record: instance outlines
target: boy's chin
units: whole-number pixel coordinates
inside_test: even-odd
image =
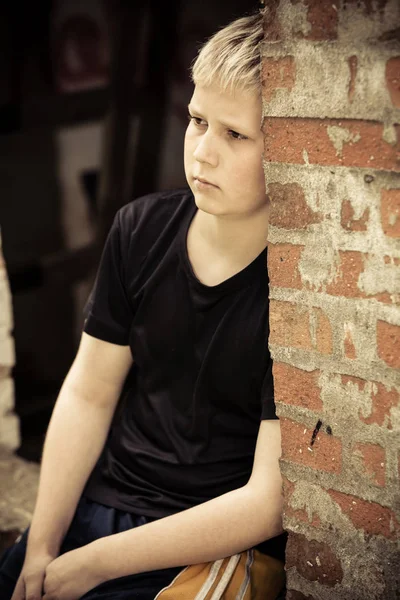
[[[197,191],[193,189],[193,192],[195,203],[198,209],[206,213],[214,215],[218,215],[222,214],[221,205],[214,200],[216,199],[210,199],[207,195]]]

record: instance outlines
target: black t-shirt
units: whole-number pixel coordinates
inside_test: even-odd
[[[276,419],[273,395],[272,367],[268,347],[268,279],[266,267],[266,249],[243,270],[216,286],[206,286],[197,279],[190,265],[186,244],[187,231],[197,209],[191,192],[186,189],[143,197],[124,206],[117,214],[106,243],[94,288],[87,305],[84,332],[112,343],[130,346],[134,361],[104,451],[86,486],[85,495],[98,502],[120,509],[153,517],[166,516],[206,501],[246,484],[251,474],[260,419]]]

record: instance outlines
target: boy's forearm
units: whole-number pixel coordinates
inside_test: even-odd
[[[91,544],[90,555],[95,557],[96,567],[109,579],[152,570],[212,561],[240,552],[282,532],[281,523],[281,497],[275,493],[269,497],[258,494],[248,485],[198,506],[125,532],[113,535],[96,541]]]
[[[28,550],[45,549],[56,556],[62,541],[70,524],[85,483],[100,454],[106,438],[112,416],[112,410],[88,402],[67,384],[64,384],[53,413],[46,437],[42,460],[38,495],[28,539]]]

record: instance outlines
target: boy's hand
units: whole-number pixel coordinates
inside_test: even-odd
[[[43,582],[45,577],[46,569],[50,563],[54,560],[55,556],[45,552],[35,552],[35,554],[31,556],[27,554],[21,573],[13,593],[11,600],[24,600],[28,598],[31,600],[41,600],[42,598]]]
[[[98,563],[95,554],[92,550],[92,544],[70,551],[60,556],[47,565],[44,581],[43,588],[44,593],[40,600],[76,600],[80,598],[87,592],[105,581],[104,577],[98,571],[97,567]]]

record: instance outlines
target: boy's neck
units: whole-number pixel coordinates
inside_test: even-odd
[[[218,217],[198,210],[189,229],[187,241],[187,252],[193,269],[200,282],[210,286],[214,286],[228,279],[245,268],[263,251],[267,244],[269,207],[266,206],[253,215],[240,219],[231,219]]]
[[[191,235],[201,241],[215,256],[231,260],[235,263],[249,263],[260,254],[267,244],[269,213],[269,203],[247,216],[233,218],[217,216],[198,210],[193,220],[191,228]]]

